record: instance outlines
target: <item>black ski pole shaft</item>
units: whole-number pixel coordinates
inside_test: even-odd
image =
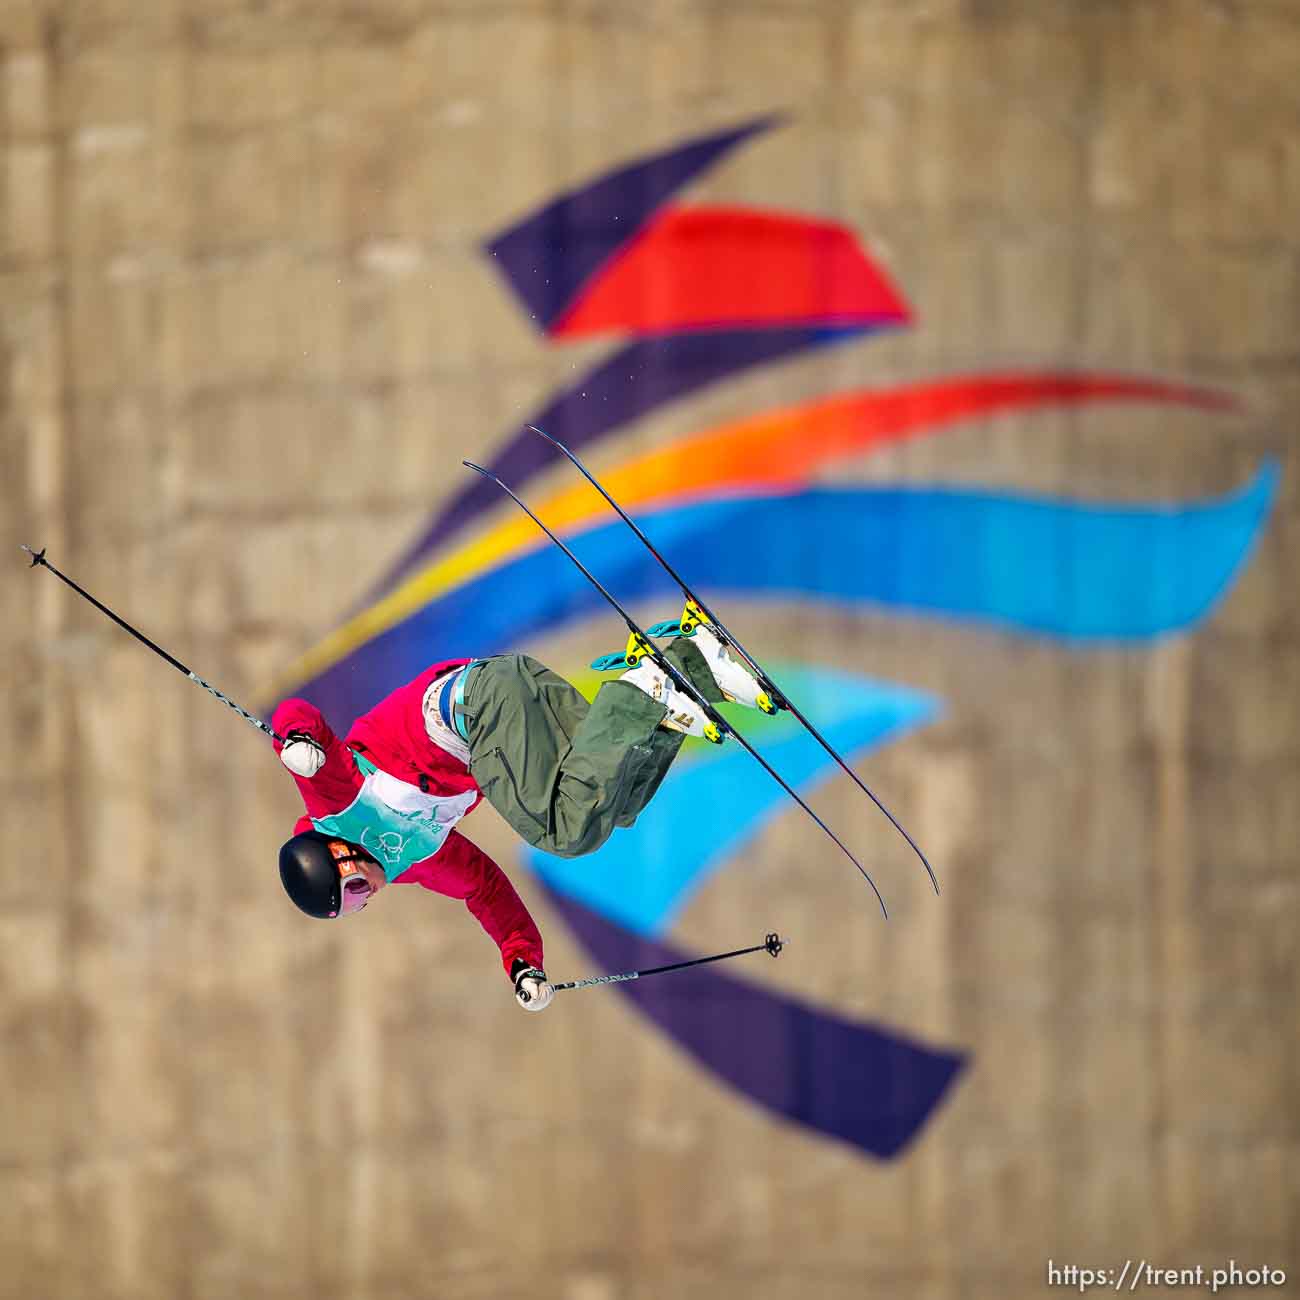
[[[852,863],[873,890],[884,917],[888,919],[887,905],[873,879],[848,847],[798,793],[744,737],[707,701],[693,684],[660,651],[615,598],[567,546],[504,481],[488,469],[464,459],[464,465],[497,483],[565,554],[618,613],[630,631],[638,637],[657,666],[671,678],[679,690],[693,699],[722,735],[731,735],[764,769],[834,843]]]
[[[781,705],[787,708],[820,746],[874,803],[906,841],[922,863],[937,895],[940,888],[935,873],[926,856],[914,839],[885,805],[745,649],[704,601],[697,596],[635,521],[588,470],[580,458],[562,443],[536,426],[527,425],[530,430],[540,435],[558,449],[578,470],[630,527],[689,600],[694,602],[761,680],[766,688],[778,697]]]
[[[262,720],[244,709],[216,688],[196,674],[172,655],[145,636],[46,560],[44,547],[37,553],[23,543],[22,549],[32,556],[31,567],[42,566],[107,616],[119,626],[187,677],[227,705],[247,721],[272,738],[283,743],[284,739]]]
[[[775,958],[790,941],[781,939],[777,933],[768,933],[763,944],[724,953],[637,971],[594,977],[551,985],[555,991],[567,990],[628,981],[728,959],[764,950]]]

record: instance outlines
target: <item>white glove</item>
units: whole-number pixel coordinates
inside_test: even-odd
[[[513,973],[516,1000],[523,1009],[530,1012],[542,1011],[549,1005],[554,995],[554,989],[547,979],[545,972],[516,958]]]
[[[285,767],[297,776],[309,779],[315,776],[325,762],[325,753],[323,747],[313,738],[304,732],[296,731],[288,734],[286,741],[280,752],[280,758]]]

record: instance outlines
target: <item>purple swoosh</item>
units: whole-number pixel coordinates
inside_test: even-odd
[[[780,117],[766,116],[727,131],[703,136],[609,173],[596,182],[566,193],[492,239],[485,247],[515,293],[544,329],[548,329],[590,279],[674,192],[746,139],[773,126]]]

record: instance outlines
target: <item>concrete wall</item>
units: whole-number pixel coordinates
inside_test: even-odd
[[[1028,1296],[1046,1291],[1046,1263],[1300,1267],[1300,1061],[1297,1054],[1300,647],[1295,590],[1300,303],[1300,5],[1283,0],[957,0],[778,3],[361,0],[2,0],[0,15],[0,412],[3,427],[0,730],[5,766],[0,902],[0,1291],[4,1297],[674,1300],[697,1297]],[[1087,651],[916,618],[737,608],[756,645],[917,685],[947,700],[945,718],[874,757],[868,770],[942,868],[941,901],[882,828],[861,831],[898,907],[887,929],[871,919],[851,872],[810,857],[807,826],[793,810],[696,898],[673,937],[704,952],[779,922],[804,944],[746,974],[814,1001],[971,1050],[973,1066],[908,1153],[889,1163],[777,1123],[706,1077],[611,994],[523,1018],[471,922],[432,897],[376,909],[346,933],[302,923],[283,900],[272,864],[297,799],[257,736],[44,575],[23,573],[17,544],[28,541],[236,699],[248,700],[358,599],[457,484],[461,455],[483,455],[567,373],[573,356],[547,347],[482,260],[480,241],[531,207],[621,161],[775,108],[791,122],[715,170],[687,198],[759,204],[847,222],[916,308],[913,330],[762,370],[642,423],[627,446],[849,385],[1019,364],[1116,369],[1212,385],[1239,399],[1231,413],[1110,409],[985,421],[841,468],[844,478],[968,482],[1110,499],[1222,495],[1271,455],[1284,462],[1281,494],[1252,561],[1206,625],[1150,648]],[[543,924],[554,973],[589,968],[487,809],[466,828],[508,867]],[[563,668],[606,646],[602,629],[529,647]],[[826,788],[817,806],[837,824],[866,824],[847,780]]]

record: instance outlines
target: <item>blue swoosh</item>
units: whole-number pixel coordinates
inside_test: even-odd
[[[1038,635],[1072,644],[1140,642],[1197,624],[1227,591],[1254,545],[1277,490],[1279,466],[1267,461],[1246,486],[1218,498],[1187,504],[1094,505],[1039,497],[937,488],[819,488],[790,495],[696,503],[640,516],[647,533],[705,595],[719,589],[783,599],[820,600],[849,607],[880,606]],[[439,659],[515,648],[527,638],[608,609],[599,595],[555,547],[547,544],[443,596],[336,663],[309,684],[312,699],[343,728],[379,694]],[[573,538],[574,549],[624,601],[663,595],[675,608],[678,591],[625,525],[616,521]]]

